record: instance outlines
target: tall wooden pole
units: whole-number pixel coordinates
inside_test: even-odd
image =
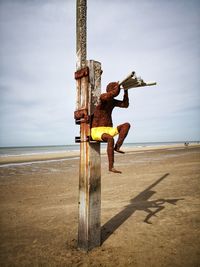
[[[76,66],[77,70],[78,70],[86,66],[87,54],[87,0],[77,0],[76,13],[76,58],[77,56],[76,62]]]
[[[86,24],[87,16],[87,0],[77,0],[76,36],[77,40],[76,47],[76,54],[77,58],[76,63],[76,72],[75,77],[77,81],[77,93],[76,110],[80,116],[80,154],[79,177],[79,210],[78,233],[78,247],[83,250],[87,251],[101,244],[101,226],[100,222],[101,208],[101,172],[100,149],[100,143],[89,143],[90,135],[90,119],[95,107],[98,103],[98,98],[100,94],[101,80],[101,65],[99,62],[91,60],[87,62],[87,36],[86,32],[87,28]]]

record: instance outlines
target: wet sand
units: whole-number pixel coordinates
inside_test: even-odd
[[[61,161],[57,160],[49,162],[42,161],[23,165],[8,165],[0,168],[0,211],[1,215],[0,228],[1,243],[0,254],[0,266],[112,266],[139,266],[166,267],[170,266],[191,267],[200,266],[200,213],[199,209],[200,199],[200,147],[191,146],[187,148],[181,146],[156,149],[130,151],[123,155],[116,155],[116,168],[122,170],[123,174],[112,174],[107,171],[107,160],[106,155],[102,155],[102,246],[87,253],[77,250],[78,196],[78,159],[62,157]]]

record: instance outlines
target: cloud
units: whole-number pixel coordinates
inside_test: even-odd
[[[132,142],[181,140],[186,139],[191,140],[200,138],[198,120],[200,112],[199,106],[200,95],[198,87],[200,78],[198,73],[200,60],[199,42],[200,38],[198,26],[200,6],[199,1],[157,1],[153,0],[131,1],[112,1],[88,1],[88,59],[94,59],[100,61],[104,70],[102,78],[102,92],[108,82],[120,80],[133,70],[145,80],[156,80],[159,84],[155,87],[135,89],[129,92],[131,105],[128,110],[116,109],[113,114],[115,125],[128,120],[133,126],[127,140]],[[0,36],[1,40],[0,55],[0,121],[1,125],[0,138],[0,145],[20,145],[69,144],[74,142],[74,137],[79,131],[78,127],[74,125],[73,114],[75,107],[76,90],[73,75],[75,68],[75,1],[55,1],[51,0],[39,1],[16,1],[0,1]]]

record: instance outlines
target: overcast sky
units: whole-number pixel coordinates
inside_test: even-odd
[[[103,93],[108,82],[121,80],[133,70],[146,81],[157,81],[157,86],[129,90],[130,104],[129,109],[116,109],[113,113],[113,120],[115,125],[128,121],[132,126],[126,142],[177,141],[200,140],[200,91],[199,87],[200,79],[199,71],[200,67],[200,1],[196,0],[139,0],[88,0],[88,59],[94,59],[100,61],[103,69],[102,84]],[[76,59],[75,52],[75,17],[76,13],[75,0],[0,0],[0,146],[51,145],[73,144],[75,135],[79,134],[79,128],[74,123],[73,114],[75,107],[76,91],[74,77]]]

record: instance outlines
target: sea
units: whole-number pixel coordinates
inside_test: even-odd
[[[0,147],[0,157],[13,156],[24,156],[46,154],[59,153],[63,152],[67,152],[78,151],[79,149],[79,145],[60,145],[56,146],[33,146],[15,147]]]
[[[74,144],[76,145],[67,145],[47,146],[34,146],[14,147],[0,147],[0,157],[19,156],[37,155],[42,154],[69,152],[79,151],[79,144]],[[154,146],[166,145],[181,144],[186,143],[182,141],[183,142],[158,142],[138,143],[125,143],[124,142],[123,147],[134,147],[134,148]],[[106,143],[102,143],[102,148],[106,147]],[[194,142],[189,142],[192,143],[196,143]]]

